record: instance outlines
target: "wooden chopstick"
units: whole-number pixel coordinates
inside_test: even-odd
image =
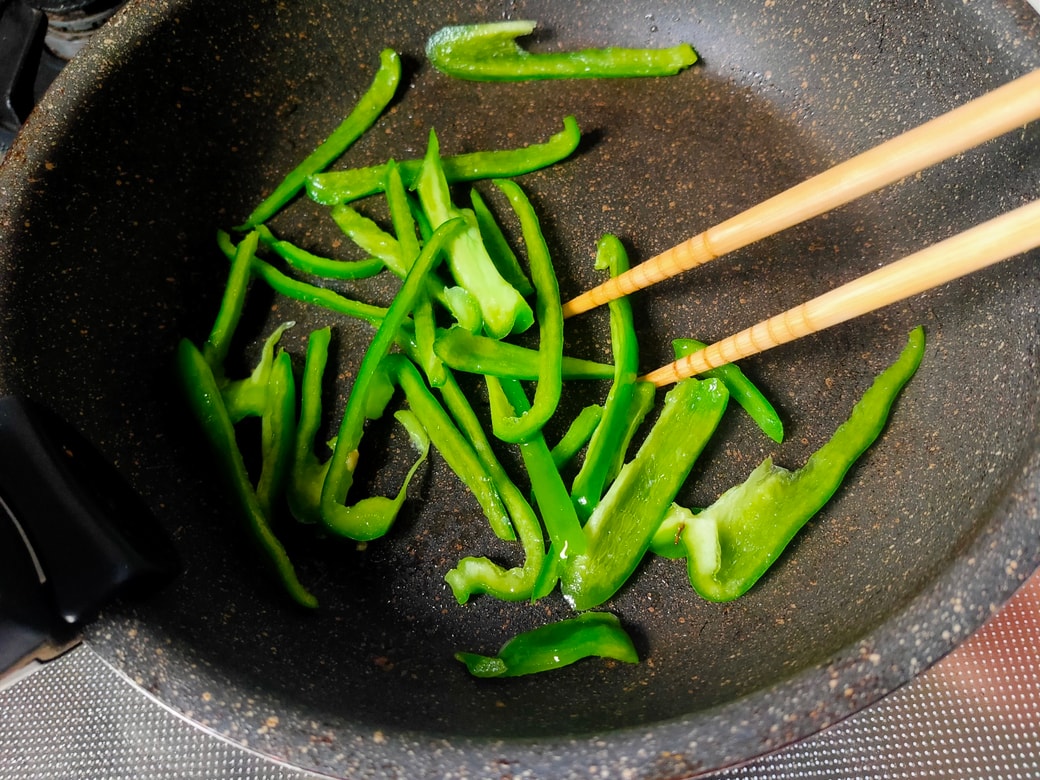
[[[1040,117],[1040,73],[1038,69],[805,181],[632,268],[628,271],[568,301],[563,307],[564,317],[573,316],[688,270],[832,209],[1028,123]]]
[[[919,293],[1040,246],[1040,200],[1037,200],[860,277],[798,306],[763,321],[673,363],[650,372],[640,379],[663,386],[811,334]]]

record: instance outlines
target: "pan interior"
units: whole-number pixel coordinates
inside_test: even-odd
[[[212,3],[182,2],[174,15],[124,14],[112,59],[100,44],[65,84],[80,95],[74,115],[61,115],[58,99],[35,120],[39,141],[17,165],[36,178],[11,187],[2,289],[4,390],[34,395],[62,412],[109,454],[154,508],[184,554],[185,574],[155,600],[115,606],[90,632],[91,644],[147,689],[218,730],[252,729],[276,708],[299,732],[361,726],[468,737],[533,738],[628,729],[689,717],[781,684],[841,654],[911,604],[985,533],[1037,449],[1037,282],[1024,259],[746,362],[745,369],[774,400],[788,425],[786,443],[777,448],[739,414],[731,411],[682,497],[690,506],[710,502],[768,455],[794,469],[832,433],[875,374],[895,358],[910,328],[923,323],[930,339],[926,361],[898,404],[885,434],[767,578],[738,603],[717,606],[695,597],[678,562],[652,560],[609,606],[633,630],[643,662],[636,666],[591,662],[507,684],[473,681],[451,657],[455,650],[495,651],[512,633],[570,614],[561,599],[512,606],[480,597],[464,608],[455,604],[442,576],[463,554],[516,554],[492,539],[473,501],[434,457],[389,538],[361,546],[285,531],[301,576],[323,602],[313,615],[294,610],[258,568],[177,395],[172,356],[179,337],[204,338],[216,309],[226,266],[214,247],[214,231],[232,226],[351,107],[373,72],[379,48],[392,45],[405,55],[408,89],[341,165],[421,156],[429,130],[436,127],[445,153],[542,141],[573,113],[587,138],[573,160],[521,180],[543,217],[565,298],[591,286],[594,241],[606,231],[620,235],[638,262],[866,147],[1005,80],[1002,68],[982,68],[978,52],[942,48],[928,36],[971,42],[1013,70],[1025,55],[980,38],[968,10],[941,3],[921,3],[912,20],[891,8],[886,24],[902,23],[902,38],[886,33],[872,5],[842,14],[832,3],[789,11],[756,3],[626,3],[604,9],[592,4],[510,3],[514,13],[544,22],[537,46],[694,44],[704,61],[677,78],[639,82],[464,83],[433,73],[422,59],[423,40],[438,25],[480,17],[446,3],[404,4],[257,3],[250,13],[230,20]],[[1018,203],[1039,181],[1019,160],[1035,155],[1040,140],[1033,128],[634,297],[646,369],[666,361],[671,337],[719,338]],[[247,336],[259,339],[281,320],[297,321],[285,343],[299,357],[308,332],[330,318],[257,292],[246,315]],[[326,211],[301,199],[271,224],[276,232],[318,252],[337,238]],[[605,310],[570,323],[570,351],[603,360],[610,357]],[[335,365],[346,388],[370,329],[336,320]],[[376,463],[399,456],[400,431],[377,424],[365,440]],[[945,78],[920,81],[921,46],[946,63]],[[887,657],[877,676],[898,681],[912,663]],[[982,587],[979,616],[1009,576],[1001,571]],[[92,88],[85,67],[105,60],[99,88]],[[577,393],[563,404],[571,413],[588,401]],[[1033,566],[1035,549],[1027,550],[1018,577]],[[968,615],[950,642],[982,618]]]

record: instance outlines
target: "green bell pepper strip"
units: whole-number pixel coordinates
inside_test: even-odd
[[[288,241],[277,238],[264,224],[258,227],[261,244],[283,259],[291,267],[301,272],[328,279],[351,280],[369,278],[383,271],[386,267],[386,263],[378,257],[370,257],[358,260],[340,260],[316,255]]]
[[[778,444],[783,442],[783,423],[772,404],[759,389],[735,364],[727,364],[702,373],[701,377],[715,377],[720,379],[727,387],[733,400],[738,403],[766,435]],[[705,348],[708,345],[693,339],[677,339],[672,342],[676,359],[681,358]]]
[[[539,332],[538,365],[538,377],[533,401],[522,410],[518,416],[506,415],[496,416],[494,430],[496,436],[507,442],[520,443],[541,435],[540,431],[556,411],[562,391],[563,317],[559,288],[551,258],[534,209],[521,187],[511,180],[496,180],[495,184],[506,196],[519,218],[528,256],[532,279],[536,292],[536,309]]]
[[[472,333],[459,326],[453,326],[447,329],[438,329],[433,349],[444,363],[451,368],[469,373],[527,380],[537,380],[541,369],[539,352],[526,347]],[[592,380],[611,379],[614,370],[612,365],[563,355],[561,365],[562,378],[568,380]]]
[[[425,286],[427,276],[449,244],[466,225],[462,219],[453,219],[445,222],[435,231],[412,266],[362,358],[344,411],[327,475],[323,485],[320,504],[322,522],[328,528],[340,534],[352,536],[354,532],[351,508],[344,503],[353,480],[353,473],[366,417],[369,391],[376,379],[378,366],[396,340],[403,324]],[[364,528],[358,528],[356,532],[363,533]]]
[[[505,601],[520,601],[532,598],[537,577],[542,570],[545,559],[545,543],[542,526],[532,508],[518,488],[503,472],[501,476],[493,475],[500,495],[508,510],[513,528],[524,552],[523,565],[506,568],[485,557],[471,556],[464,557],[444,577],[459,604],[465,604],[472,595],[487,594]],[[484,461],[487,453],[477,447],[478,455]],[[452,387],[449,383],[440,389],[442,393]]]
[[[300,407],[290,476],[286,492],[288,504],[293,515],[300,523],[315,524],[320,523],[320,494],[331,460],[319,458],[315,451],[315,440],[321,425],[322,405],[322,385],[331,337],[331,329],[327,327],[313,331],[309,336],[299,395]]]
[[[537,538],[541,544],[541,528],[532,510],[499,461],[479,419],[451,371],[445,371],[445,382],[437,389],[441,399],[462,433],[473,448],[484,469],[490,476],[506,507],[512,522],[507,524],[496,523],[494,518],[489,518],[492,529],[499,538],[508,541],[517,540],[517,534],[514,528],[518,515],[527,523],[521,534],[525,550],[533,545],[532,540]],[[401,345],[415,359],[414,347],[406,342]]]
[[[317,600],[300,582],[284,547],[275,535],[251,481],[236,439],[235,429],[223,401],[217,380],[209,363],[202,353],[188,339],[181,339],[178,350],[178,364],[180,377],[192,411],[198,420],[232,491],[253,539],[291,597],[302,606],[313,608],[317,606]]]
[[[576,150],[581,139],[580,129],[574,116],[568,116],[563,119],[563,129],[544,142],[513,149],[482,151],[442,157],[441,163],[448,183],[456,183],[502,177],[517,176],[547,167],[567,158]],[[383,191],[386,179],[386,164],[367,167],[317,173],[309,177],[306,184],[309,197],[317,203],[328,206],[351,202]],[[413,187],[423,165],[423,159],[398,161],[405,187]]]
[[[592,404],[583,408],[568,427],[564,434],[551,450],[552,457],[557,469],[561,470],[567,466],[591,438],[603,415],[603,407],[598,404]]]
[[[479,678],[512,677],[558,669],[589,657],[609,658],[628,663],[638,663],[638,654],[631,639],[615,615],[603,612],[588,612],[583,614],[518,634],[503,645],[496,656],[487,656],[466,652],[456,652],[455,657],[466,666],[471,675]]]
[[[534,287],[521,267],[518,259],[492,212],[476,188],[471,188],[471,203],[480,233],[492,259],[504,279],[512,285],[522,296],[527,296],[534,292]]]
[[[673,513],[684,525],[665,531],[680,539],[686,549],[690,582],[699,595],[711,601],[730,601],[740,596],[753,586],[777,558],[796,534],[826,503],[840,486],[849,468],[876,439],[883,429],[895,399],[920,365],[925,345],[923,329],[917,327],[909,334],[907,343],[897,360],[878,376],[828,442],[811,455],[803,467],[794,472],[773,465],[771,457],[764,460],[743,483],[728,490],[713,504],[699,513],[685,515]]]
[[[442,27],[427,39],[426,56],[437,70],[456,78],[479,81],[518,81],[536,79],[611,78],[673,75],[695,63],[699,57],[692,47],[685,43],[662,49],[608,47],[565,52],[531,53],[521,48],[516,42],[517,38],[531,34],[538,24],[534,21],[514,20],[503,22]]]
[[[451,201],[449,186],[440,161],[439,148],[435,132],[431,131],[429,144],[422,168],[414,186],[423,209],[434,229],[451,218],[463,218],[466,222],[466,229],[458,233],[448,246],[447,263],[457,284],[468,292],[479,305],[484,329],[493,337],[502,338],[510,333],[524,331],[534,323],[534,315],[530,307],[518,291],[504,280],[488,254],[483,242],[473,214],[456,208]]]
[[[473,333],[479,332],[484,324],[479,303],[473,295],[458,285],[450,286],[438,278],[435,285],[430,285],[430,295],[445,308],[460,326]],[[409,197],[408,202],[415,222],[423,241],[427,241],[433,230],[430,220],[416,197]]]
[[[349,506],[340,506],[342,510],[329,517],[323,515],[324,527],[335,534],[360,541],[367,541],[382,537],[389,531],[395,521],[406,498],[409,486],[419,468],[427,459],[431,442],[426,430],[416,415],[407,410],[400,410],[393,415],[408,433],[410,442],[419,454],[408,470],[397,493],[393,497],[379,496],[368,496]]]
[[[434,447],[473,495],[493,527],[510,527],[510,519],[495,482],[485,468],[473,447],[459,430],[451,418],[426,385],[414,363],[408,358],[398,353],[385,356],[380,369],[391,384],[401,389],[410,408],[426,431]]]
[[[256,490],[259,503],[267,516],[273,518],[277,510],[276,504],[283,496],[292,461],[296,422],[296,389],[290,355],[286,351],[280,350],[273,364],[268,384],[268,403],[261,416],[261,471],[257,481]]]
[[[262,260],[254,259],[252,266],[253,274],[261,279],[276,292],[301,302],[321,306],[330,310],[377,325],[386,317],[386,308],[347,298],[331,290],[293,279]]]
[[[570,496],[543,436],[539,430],[519,443],[520,451],[543,522],[557,556],[562,560],[583,554],[588,546],[577,514],[571,501]],[[531,406],[518,380],[501,380],[489,376],[485,378],[488,389],[493,419],[528,414]]]
[[[221,389],[227,411],[234,424],[249,416],[261,416],[267,406],[269,393],[269,385],[275,361],[276,347],[285,331],[294,326],[294,322],[287,322],[277,327],[265,341],[262,347],[259,361],[247,378],[236,380],[224,380]]]
[[[334,312],[365,321],[377,327],[385,316],[387,309],[344,297],[332,290],[316,286],[290,277],[254,255],[251,259],[250,268],[252,275],[258,277],[274,290],[287,297],[305,303],[320,306]],[[237,249],[226,231],[218,231],[218,245],[224,254],[231,258],[235,257]]]
[[[609,302],[611,341],[614,360],[613,381],[604,404],[603,418],[590,440],[583,463],[572,483],[571,497],[580,518],[585,522],[601,498],[610,478],[613,465],[626,440],[639,368],[638,342],[630,302],[626,296]],[[627,255],[621,242],[614,235],[606,234],[598,240],[596,268],[609,270],[612,277],[625,272],[629,265]]]
[[[608,600],[627,580],[643,557],[664,516],[724,413],[730,394],[718,379],[696,380],[685,379],[674,386],[666,395],[660,415],[632,460],[625,465],[587,521],[584,532],[588,540],[588,552],[570,558],[560,566],[561,589],[568,603],[578,611],[590,610]]]
[[[350,113],[328,137],[288,174],[278,186],[251,213],[241,229],[250,229],[268,220],[304,187],[308,177],[324,169],[342,154],[372,125],[393,99],[400,81],[401,67],[399,54],[389,49],[384,49],[380,55],[380,65],[370,86]]]
[[[386,193],[391,219],[406,264],[409,268],[422,250],[407,193],[400,175],[399,167],[390,160],[387,174]],[[415,337],[419,364],[433,387],[441,386],[446,380],[445,370],[440,358],[433,352],[436,327],[432,298],[436,293],[428,282],[427,287],[418,297],[413,315],[415,326]]]
[[[613,462],[608,473],[607,484],[613,482],[623,467],[631,442],[643,421],[654,410],[656,399],[656,387],[647,382],[637,382],[633,388],[633,395],[627,427],[622,437]]]
[[[399,277],[404,277],[409,266],[403,255],[402,247],[396,238],[385,231],[374,221],[347,205],[339,205],[330,209],[330,216],[345,235],[367,253],[383,261],[392,272]]]
[[[248,378],[224,383],[221,389],[228,415],[234,425],[247,417],[259,417],[261,421],[261,466],[255,489],[260,506],[266,517],[273,517],[277,500],[283,495],[292,460],[296,421],[296,391],[290,355],[282,349],[275,355],[275,348],[285,330],[295,324],[290,322],[279,326],[265,341],[260,360]]]
[[[257,231],[250,231],[230,253],[231,266],[217,315],[210,333],[201,352],[219,380],[223,379],[224,364],[229,350],[231,340],[242,314],[259,238]]]

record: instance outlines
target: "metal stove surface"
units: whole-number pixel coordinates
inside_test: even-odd
[[[915,778],[990,778],[994,780],[1022,780],[1040,777],[1040,577],[1039,573],[999,612],[962,646],[909,684],[840,724],[773,754],[711,776],[711,780],[809,780]],[[249,750],[251,734],[217,734],[174,713],[118,673],[87,646],[81,646],[0,693],[0,780],[33,780],[47,778],[104,778],[108,780],[176,780],[182,778],[293,780],[318,777]],[[271,718],[263,728],[278,729],[277,718]]]

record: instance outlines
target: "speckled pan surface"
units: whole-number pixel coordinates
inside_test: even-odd
[[[786,418],[788,440],[775,448],[738,415],[730,415],[683,500],[708,502],[769,454],[793,469],[825,439],[917,323],[927,327],[929,351],[885,433],[823,513],[787,551],[781,564],[744,599],[726,606],[699,601],[674,562],[652,561],[609,606],[633,629],[643,660],[636,668],[592,662],[508,684],[474,682],[450,657],[455,649],[493,650],[518,630],[567,613],[562,601],[510,606],[483,599],[458,608],[441,578],[463,551],[499,551],[443,467],[433,463],[390,538],[364,549],[289,539],[303,577],[323,602],[317,614],[300,615],[257,571],[176,398],[171,356],[179,336],[204,337],[216,307],[224,266],[213,245],[214,230],[232,226],[353,104],[387,45],[405,56],[408,88],[343,165],[420,155],[432,126],[447,153],[543,140],[573,113],[588,138],[572,161],[522,180],[545,219],[566,297],[592,284],[591,250],[601,232],[616,232],[639,261],[834,163],[1040,65],[1040,24],[1025,2],[818,3],[704,2],[552,3],[132,2],[62,77],[0,169],[0,390],[30,395],[60,410],[114,459],[170,530],[185,558],[184,576],[155,600],[115,606],[89,631],[92,646],[145,688],[196,722],[302,767],[343,777],[683,777],[744,760],[809,734],[876,700],[949,651],[1014,591],[1038,560],[1038,299],[1035,253],[746,363]],[[1040,190],[1040,127],[1032,126],[634,299],[647,369],[663,362],[672,336],[715,339],[1029,199]],[[531,46],[664,45],[687,39],[704,57],[695,68],[670,80],[480,85],[449,80],[424,65],[423,40],[441,24],[504,18],[537,18],[545,30]],[[327,246],[336,236],[324,211],[300,200],[272,226],[307,246]],[[298,320],[288,344],[298,352],[320,315],[270,299],[255,304],[255,334],[285,318]],[[573,323],[573,352],[607,356],[605,313]],[[349,373],[365,328],[337,323],[337,370]]]

